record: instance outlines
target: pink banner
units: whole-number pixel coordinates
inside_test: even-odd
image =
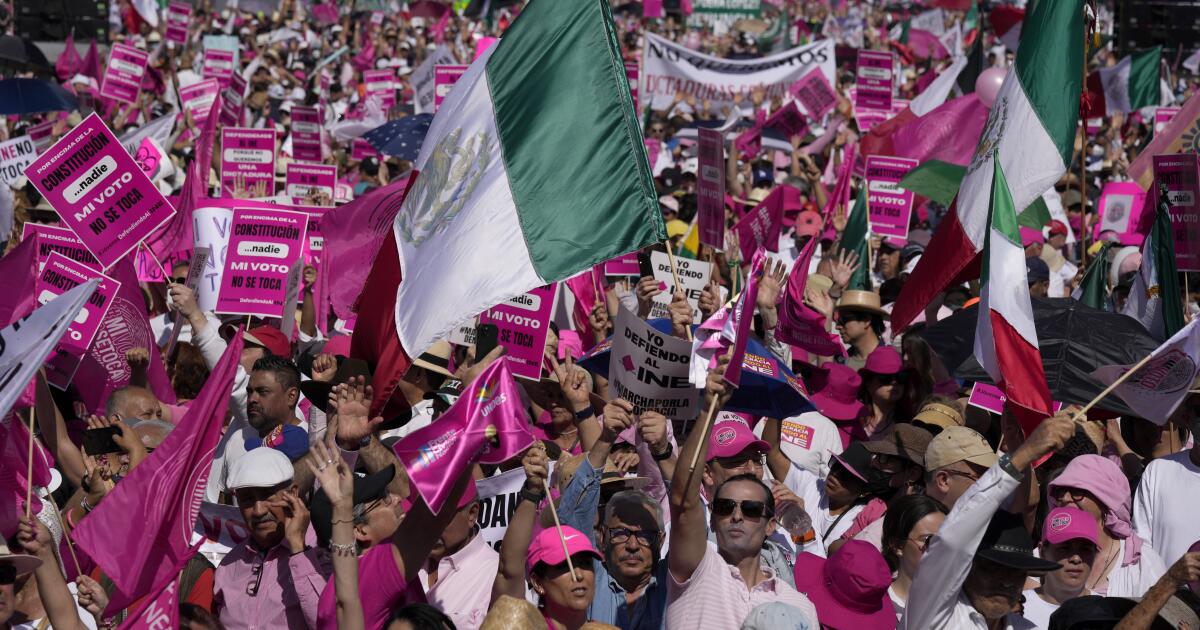
[[[873,233],[885,236],[907,239],[909,224],[913,207],[913,191],[901,188],[898,184],[908,172],[919,164],[917,160],[872,155],[867,157],[866,172],[868,195],[868,219]]]
[[[627,63],[624,64],[627,80],[629,84],[631,92],[631,97],[634,104],[634,108],[636,112],[641,112],[640,106],[639,87],[639,69],[637,63]],[[659,0],[660,4],[661,7],[661,0]]]
[[[309,164],[290,162],[287,166],[285,184],[285,195],[290,196],[295,204],[310,203],[310,195],[324,195],[322,206],[333,206],[334,190],[337,179],[337,165]]]
[[[436,112],[453,86],[466,71],[468,67],[467,65],[435,65],[435,76],[434,111]]]
[[[202,127],[210,114],[220,88],[217,79],[210,78],[179,89],[179,97],[182,109],[186,112],[190,112],[197,126]]]
[[[216,49],[205,49],[204,54],[202,76],[206,79],[212,78],[217,80],[221,89],[228,87],[235,70],[235,56],[233,51]]]
[[[320,162],[322,158],[322,145],[320,121],[320,113],[318,107],[305,107],[297,106],[292,108],[292,151],[294,160],[310,162]]]
[[[1177,267],[1178,271],[1200,271],[1200,157],[1192,153],[1168,155],[1155,155],[1152,160],[1156,186],[1160,183],[1165,184],[1168,194],[1169,210],[1171,219]]]
[[[36,239],[38,270],[42,269],[51,253],[57,252],[74,261],[95,269],[100,270],[99,263],[78,238],[73,231],[68,228],[26,222],[23,226],[22,241],[32,238]]]
[[[772,252],[778,252],[778,243],[782,225],[784,192],[791,186],[781,185],[774,188],[766,198],[737,222],[732,229],[737,237],[743,263],[750,260],[756,250],[761,249]]]
[[[762,274],[765,261],[765,255],[761,249],[754,252],[751,258],[751,264],[747,277],[747,284],[731,308],[722,336],[732,332],[732,353],[723,379],[734,387],[740,386],[740,378],[746,353],[746,348],[751,332],[751,327],[757,299],[758,287]]]
[[[890,111],[892,106],[894,76],[893,78],[894,58],[892,53],[859,49],[857,60],[855,107]]]
[[[379,154],[369,142],[361,138],[355,138],[352,143],[351,148],[351,159],[360,161],[368,157],[378,157]]]
[[[117,43],[112,45],[108,63],[100,91],[100,96],[127,103],[135,103],[139,94],[142,78],[145,72],[149,54],[132,46]]]
[[[175,211],[97,115],[92,113],[25,170],[27,177],[106,270],[132,250],[153,231],[171,219]]]
[[[1154,131],[1157,135],[1165,127],[1182,108],[1180,107],[1159,107],[1155,109],[1154,122]]]
[[[189,24],[192,12],[192,5],[180,2],[172,2],[165,11],[166,31],[165,38],[167,41],[182,45],[186,44]]]
[[[98,278],[101,282],[61,339],[46,364],[47,383],[64,390],[73,378],[82,358],[90,346],[120,287],[119,282],[87,266],[74,261],[56,252],[50,255],[37,279],[35,290],[38,304],[43,305],[69,290],[94,278]]]
[[[236,127],[243,124],[244,115],[244,98],[247,82],[239,73],[233,73],[228,86],[221,91],[222,96],[219,122],[224,126]]]
[[[239,187],[243,190],[252,192],[251,197],[265,197],[274,195],[276,133],[274,129],[248,129],[227,127],[222,131],[221,152],[221,197],[232,197],[235,190]]]
[[[369,70],[363,72],[363,79],[366,96],[378,95],[385,110],[396,105],[395,72],[392,68],[387,69]]]
[[[1148,194],[1135,182],[1109,182],[1104,185],[1098,204],[1099,212],[1098,221],[1094,229],[1093,239],[1099,240],[1102,233],[1108,231],[1115,232],[1123,245],[1140,246],[1146,236],[1137,232],[1140,223],[1140,219],[1146,205]]]
[[[698,167],[697,190],[697,222],[700,242],[719,250],[724,250],[725,220],[725,171],[724,142],[722,134],[718,130],[701,128],[698,132]]]
[[[641,274],[636,252],[632,253],[619,256],[604,263],[604,273],[608,276],[637,276]]]
[[[972,389],[967,404],[999,415],[1003,413],[1006,396],[1000,388],[989,384],[976,382],[972,384]],[[1056,413],[1062,408],[1063,403],[1059,401],[1053,401],[1052,410]]]
[[[808,122],[799,110],[795,102],[790,102],[771,115],[765,123],[765,127],[775,129],[784,134],[789,140],[794,136],[804,137],[808,132]]]
[[[479,324],[492,323],[499,328],[498,345],[505,346],[512,371],[516,375],[538,381],[541,375],[548,330],[556,295],[557,282],[515,297],[480,314],[478,320]]]
[[[837,103],[837,94],[823,72],[818,68],[810,72],[795,83],[789,88],[789,92],[798,100],[813,120],[819,120],[835,108]]]
[[[234,212],[216,309],[220,313],[274,317],[282,317],[285,304],[287,277],[291,266],[302,256],[308,218],[304,213],[284,210],[243,209],[238,207]]]

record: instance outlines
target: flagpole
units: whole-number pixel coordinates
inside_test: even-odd
[[[1086,218],[1087,199],[1086,194],[1086,161],[1088,146],[1088,138],[1086,114],[1081,106],[1080,113],[1081,139],[1081,147],[1079,173],[1079,185],[1081,212],[1082,243],[1080,257],[1081,265],[1086,267],[1088,258],[1087,245],[1087,236],[1088,228]],[[1085,25],[1083,42],[1082,89],[1086,95],[1087,87],[1088,45],[1088,38],[1085,8]]]
[[[1088,403],[1084,407],[1074,414],[1072,421],[1079,422],[1086,414],[1086,412],[1103,399],[1131,376],[1148,363],[1154,355],[1153,351],[1145,357],[1123,374]]]
[[[664,242],[676,291],[682,290],[682,288],[677,270],[674,256],[672,252],[669,240]],[[694,341],[690,327],[685,327],[686,338],[689,342]]]
[[[163,275],[164,281],[167,285],[171,284],[169,272],[166,268],[156,256],[150,247],[146,245],[144,240],[139,243],[139,247],[143,248],[159,268]]]
[[[713,396],[712,400],[706,412],[703,424],[700,428],[702,432],[700,441],[694,451],[689,467],[689,471],[694,471],[698,460],[699,453],[708,439],[709,434],[719,398],[718,396]]]
[[[29,415],[28,428],[28,436],[29,440],[27,456],[26,492],[25,513],[26,520],[32,517],[31,503],[33,496],[33,483],[32,479],[33,469],[34,439],[34,432],[36,408],[31,406]]]
[[[63,532],[63,537],[66,541],[70,555],[75,565],[76,574],[82,573],[82,567],[77,557],[73,542],[70,536],[70,533],[52,496],[47,502],[51,507],[60,526]]]
[[[551,493],[551,489],[547,479],[543,477],[543,483],[547,498],[552,514],[558,536],[563,547],[566,559],[571,575],[573,583],[581,580],[577,575],[571,559],[569,550]]]

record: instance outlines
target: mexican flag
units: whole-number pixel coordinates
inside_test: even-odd
[[[1138,320],[1156,340],[1163,341],[1171,337],[1184,327],[1183,309],[1176,262],[1171,219],[1169,215],[1166,188],[1160,186],[1156,213],[1151,229],[1142,246],[1142,264],[1131,288],[1122,313]]]
[[[935,295],[951,285],[977,276],[976,262],[989,228],[988,211],[996,161],[1007,176],[1015,208],[1027,208],[1065,173],[1072,157],[1078,121],[1083,61],[1083,0],[1062,0],[1037,3],[1024,22],[1022,42],[1015,61],[991,109],[954,204],[939,226],[918,265],[903,288],[892,313],[893,330],[902,330]]]
[[[1102,68],[1088,75],[1087,87],[1091,104],[1089,110],[1097,115],[1111,116],[1116,113],[1126,113],[1150,106],[1160,105],[1160,89],[1161,45],[1150,49],[1125,56],[1114,66]]]
[[[1099,310],[1110,311],[1111,307],[1107,285],[1107,279],[1109,275],[1110,265],[1108,254],[1112,246],[1112,242],[1104,242],[1099,252],[1094,255],[1086,271],[1080,284],[1072,294],[1072,298],[1078,300],[1085,305]]]
[[[392,223],[402,277],[396,296],[394,318],[400,343],[408,357],[415,356],[485,309],[540,286],[572,276],[592,266],[667,238],[608,3],[584,0],[532,0],[498,42],[475,60],[447,97],[432,122],[414,166],[420,172]]]
[[[994,159],[991,198],[987,215],[988,226],[984,239],[979,310],[974,343],[974,355],[996,384],[1004,390],[1011,410],[1027,436],[1050,411],[1051,401],[1040,355],[1026,273],[1025,254],[1021,240],[1014,201],[1000,161]]]
[[[1024,9],[1008,5],[1001,5],[992,10],[989,14],[989,20],[996,35],[1009,50],[1018,51],[1026,14]],[[1067,4],[1074,4],[1072,1]]]
[[[846,226],[841,237],[840,248],[845,251],[853,251],[858,254],[859,266],[852,276],[846,288],[850,290],[872,290],[870,255],[869,228],[867,200],[868,195],[864,185],[859,191],[852,209],[847,218]]]

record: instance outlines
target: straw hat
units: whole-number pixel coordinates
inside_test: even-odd
[[[417,358],[413,361],[413,365],[448,377],[453,377],[453,374],[448,371],[449,362],[452,352],[452,347],[449,341],[443,340],[438,340]]]
[[[32,572],[42,565],[42,561],[38,558],[28,554],[15,554],[11,552],[4,539],[0,537],[0,564],[8,564],[14,566],[18,576]]]
[[[501,596],[491,607],[481,626],[481,630],[532,630],[545,628],[546,622],[535,606],[527,601],[522,600],[509,596]]]
[[[872,291],[860,290],[848,290],[843,293],[836,307],[839,310],[855,310],[868,312],[879,315],[885,319],[891,317],[886,311],[882,309],[879,294]]]

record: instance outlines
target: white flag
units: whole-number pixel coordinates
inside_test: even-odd
[[[1188,394],[1197,375],[1200,358],[1200,335],[1197,326],[1198,320],[1193,320],[1153,352],[1149,361],[1114,390],[1134,412],[1162,427]],[[1111,365],[1099,368],[1092,373],[1093,377],[1109,386],[1134,366]]]
[[[119,137],[118,141],[130,155],[135,155],[143,139],[149,137],[156,141],[160,147],[168,148],[172,146],[171,136],[175,126],[176,114],[172,113],[153,120]]]

